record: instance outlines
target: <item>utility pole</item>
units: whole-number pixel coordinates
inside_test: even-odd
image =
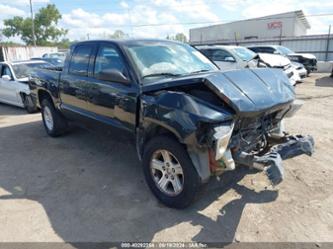
[[[234,37],[236,45],[237,47],[239,45],[237,39],[237,35],[235,31],[234,33]]]
[[[280,32],[279,41],[279,45],[282,45],[282,24],[280,27]]]
[[[127,7],[127,11],[130,27],[131,38],[132,37],[133,37],[134,34],[133,29],[132,20],[130,12],[129,6]]]
[[[327,39],[327,44],[325,54],[325,61],[328,61],[328,55],[329,47],[330,39],[331,29],[331,25],[329,25],[329,27]]]
[[[35,30],[34,20],[33,9],[32,4],[32,0],[29,0],[30,4],[31,19],[32,21],[32,33],[33,43],[35,47],[36,45]]]

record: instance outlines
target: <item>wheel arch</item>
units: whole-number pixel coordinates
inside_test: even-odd
[[[40,106],[42,101],[45,99],[49,99],[53,105],[55,104],[52,97],[51,93],[46,90],[42,89],[39,89],[37,93],[37,95],[38,105]]]
[[[192,139],[188,140],[183,138],[180,134],[176,132],[176,130],[169,126],[151,122],[149,125],[146,124],[144,129],[137,129],[136,140],[136,146],[139,159],[142,160],[144,152],[145,145],[153,138],[160,135],[165,135],[169,136],[177,141],[184,146],[187,151],[190,158],[200,178],[202,183],[206,182],[210,179],[211,174],[209,166],[209,156],[208,149],[198,150],[194,143]],[[195,135],[194,133],[190,137]],[[188,142],[192,140],[191,143]]]

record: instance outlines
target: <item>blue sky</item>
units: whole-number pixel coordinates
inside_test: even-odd
[[[68,37],[71,39],[85,39],[88,33],[91,39],[105,38],[119,28],[134,37],[151,37],[164,38],[168,35],[174,35],[175,33],[182,32],[188,36],[188,32],[189,28],[244,19],[297,10],[303,10],[306,15],[329,13],[333,14],[333,1],[293,0],[281,0],[277,1],[261,0],[153,0],[108,0],[95,0],[91,1],[81,0],[33,0],[34,10],[35,11],[49,3],[55,3],[62,15],[62,20],[58,25],[69,30]],[[0,27],[4,26],[2,20],[16,15],[25,16],[29,15],[29,0],[0,0]],[[333,15],[319,16],[307,17],[312,27],[307,33],[314,34],[327,33],[328,25],[333,23]]]

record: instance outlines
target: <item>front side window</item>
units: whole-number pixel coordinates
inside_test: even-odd
[[[110,46],[101,46],[99,50],[98,54],[96,58],[94,71],[94,75],[97,76],[102,72],[106,70],[114,69],[119,71],[123,74],[126,75],[126,70],[124,62],[121,56],[117,51],[116,49]]]
[[[12,75],[10,68],[6,65],[2,67],[2,71],[1,76],[7,75],[11,77],[12,78],[13,78]]]
[[[142,79],[146,79],[156,77],[172,77],[205,71],[218,70],[214,64],[201,53],[189,45],[170,42],[140,42],[126,45],[125,47],[133,61]]]
[[[88,45],[83,45],[75,48],[75,49],[72,56],[69,67],[69,73],[84,76],[88,76],[89,61],[91,53],[92,53],[92,47]]]
[[[235,61],[234,57],[227,51],[222,49],[216,49],[212,51],[212,57],[211,57],[213,61]]]

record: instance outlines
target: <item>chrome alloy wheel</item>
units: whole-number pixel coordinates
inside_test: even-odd
[[[182,192],[184,185],[184,177],[183,170],[180,164],[175,156],[170,152],[166,150],[158,150],[153,153],[150,164],[151,173],[153,177],[155,183],[158,188],[164,193],[170,196],[175,196]]]
[[[54,123],[52,114],[50,108],[48,106],[44,106],[43,111],[44,121],[47,128],[47,129],[51,131],[53,129]]]

